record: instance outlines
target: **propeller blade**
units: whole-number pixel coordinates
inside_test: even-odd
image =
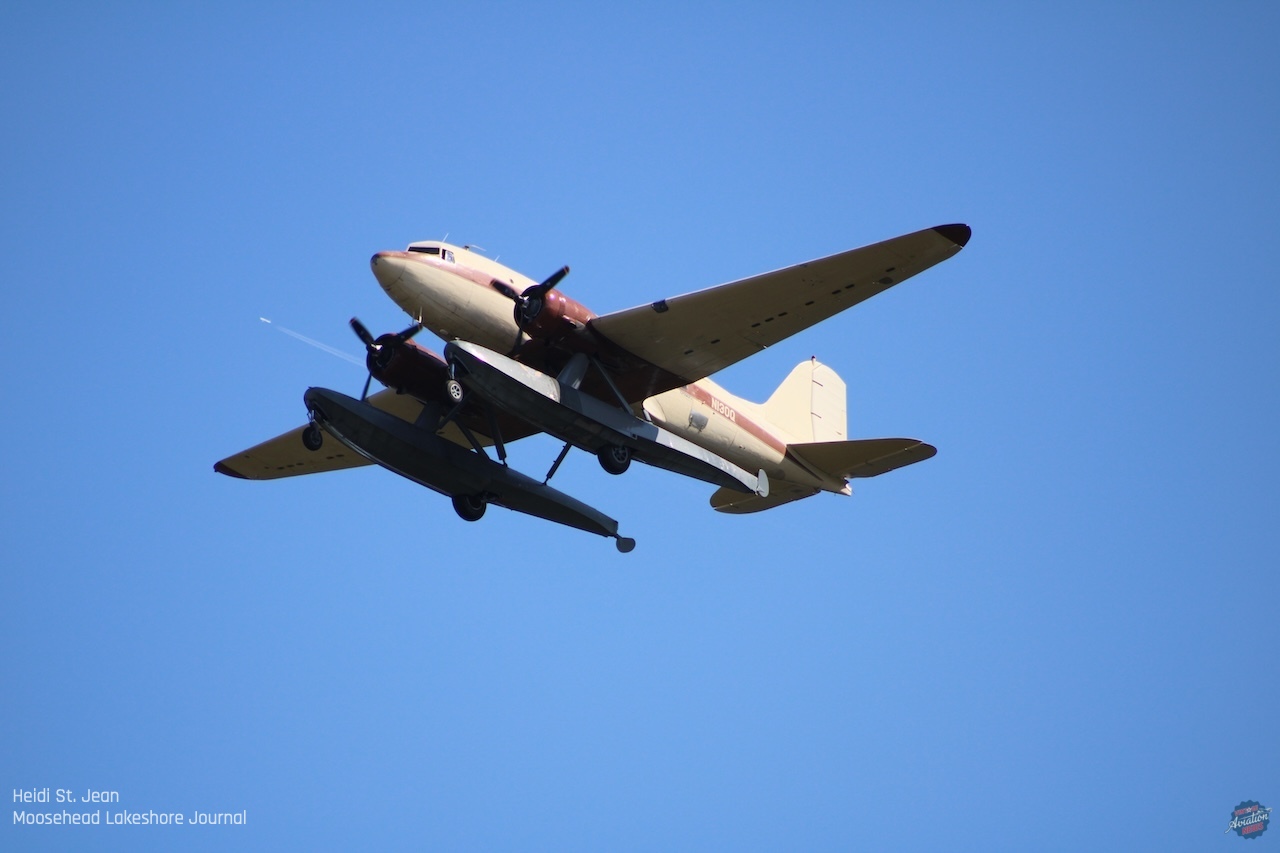
[[[554,273],[544,281],[527,289],[521,294],[522,298],[527,299],[535,295],[542,295],[551,290],[558,285],[560,281],[564,279],[570,271],[570,267],[566,265]]]
[[[516,301],[520,301],[520,295],[511,286],[504,282],[495,279],[490,283],[494,289],[511,300]]]
[[[350,325],[357,336],[366,347],[367,349],[375,347],[375,339],[363,324],[357,318],[353,317],[350,320]]]
[[[507,353],[507,357],[515,357],[521,348],[522,344],[522,339],[524,336],[524,332],[517,326],[516,336],[511,348]]]
[[[410,327],[395,335],[394,341],[398,344],[403,344],[420,332],[424,326],[416,323]]]
[[[358,318],[352,317],[349,322],[352,329],[365,346],[367,354],[365,362],[369,370],[360,398],[363,402],[367,398],[374,372],[384,370],[394,357],[399,347],[423,329],[422,325],[417,323],[394,335],[388,334],[375,338]]]

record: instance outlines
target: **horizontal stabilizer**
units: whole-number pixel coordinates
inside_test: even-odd
[[[919,440],[906,438],[871,439],[795,444],[788,445],[788,453],[796,457],[798,461],[817,471],[843,478],[864,478],[873,477],[932,457],[937,453],[936,448]]]
[[[717,511],[732,514],[744,514],[762,511],[814,495],[819,490],[786,482],[770,483],[770,489],[768,495],[762,496],[723,487],[714,492],[710,501],[713,508]]]

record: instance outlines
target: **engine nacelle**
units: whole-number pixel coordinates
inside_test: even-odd
[[[541,294],[529,297],[524,303],[516,303],[514,317],[519,327],[532,338],[548,341],[557,340],[585,329],[588,321],[594,319],[596,315],[580,303],[554,289]]]
[[[445,384],[448,377],[448,366],[442,357],[410,341],[395,344],[387,340],[395,336],[385,336],[378,341],[384,346],[378,351],[369,353],[366,363],[371,375],[384,385],[401,393],[408,394],[423,402],[445,401]]]

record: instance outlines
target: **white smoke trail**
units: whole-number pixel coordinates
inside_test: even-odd
[[[361,359],[308,337],[285,327],[279,325],[264,317],[259,317],[260,320],[281,332],[294,338],[361,367],[365,367],[365,362]]]

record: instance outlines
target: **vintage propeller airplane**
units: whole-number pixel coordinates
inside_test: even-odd
[[[615,539],[618,550],[631,551],[635,541],[618,535],[618,522],[547,484],[573,446],[595,454],[606,471],[621,475],[634,459],[717,485],[710,504],[722,513],[751,513],[824,492],[851,495],[850,478],[872,477],[934,456],[935,448],[914,438],[848,439],[845,384],[835,372],[815,359],[800,363],[762,405],[735,397],[706,377],[958,254],[972,236],[969,226],[951,223],[738,281],[600,316],[558,290],[568,266],[538,283],[467,248],[438,241],[414,242],[404,251],[379,251],[370,262],[384,291],[416,322],[399,333],[374,336],[354,317],[350,325],[365,346],[369,376],[359,399],[316,387],[303,395],[310,423],[215,463],[216,472],[248,479],[275,479],[376,463],[450,497],[459,516],[475,522],[491,503]],[[506,443],[539,432],[566,442],[541,483],[507,466]],[[442,356],[417,345],[412,339],[424,327],[446,341]],[[387,387],[371,396],[367,393],[374,378]]]

